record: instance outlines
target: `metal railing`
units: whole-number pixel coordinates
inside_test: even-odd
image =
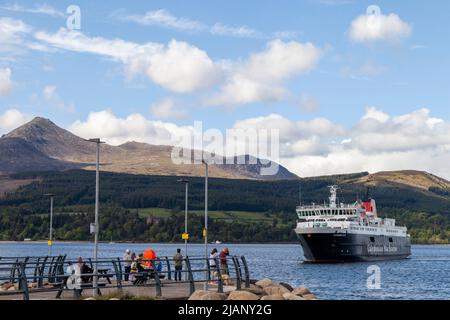
[[[199,283],[206,283],[213,289],[220,293],[224,292],[224,285],[233,285],[238,290],[250,286],[250,277],[248,265],[244,256],[229,256],[225,258],[183,257],[182,262],[182,270],[175,271],[175,259],[168,257],[161,257],[150,260],[125,260],[118,258],[103,258],[96,261],[89,259],[85,261],[89,273],[74,272],[77,261],[67,259],[65,255],[58,256],[16,257],[0,257],[0,286],[4,289],[0,290],[0,296],[11,295],[23,295],[23,300],[29,300],[31,295],[41,292],[56,292],[55,298],[61,298],[64,291],[72,291],[74,298],[80,298],[83,290],[91,289],[101,295],[103,289],[114,288],[120,290],[129,287],[154,287],[157,299],[163,297],[163,287],[174,285],[189,284],[189,294],[193,293]],[[140,267],[125,271],[125,267],[131,265]],[[180,277],[179,281],[175,281],[175,272],[179,272]],[[94,277],[98,278],[98,286],[94,288]],[[97,274],[89,270],[95,270],[94,266],[97,266]]]

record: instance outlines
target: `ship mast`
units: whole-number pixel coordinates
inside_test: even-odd
[[[336,208],[337,206],[337,191],[338,187],[334,185],[333,186],[329,186],[330,192],[330,198],[329,196],[330,206],[332,208]]]

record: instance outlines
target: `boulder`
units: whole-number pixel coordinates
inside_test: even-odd
[[[229,300],[259,300],[259,296],[251,292],[239,290],[235,291],[233,291],[229,294],[228,299]]]
[[[286,288],[287,289],[291,292],[295,289],[290,285],[286,283],[281,282],[278,284]]]
[[[266,294],[269,295],[281,295],[281,296],[285,293],[290,293],[290,291],[283,286],[281,285],[272,285],[263,288]]]
[[[284,293],[283,296],[284,299],[287,300],[306,300],[303,297],[296,295],[292,293]]]
[[[284,300],[284,297],[282,295],[276,294],[274,295],[268,295],[264,296],[259,300]]]
[[[256,285],[252,284],[251,283],[249,288],[245,288],[244,290],[252,293],[258,295],[264,295],[265,293],[265,291],[260,287]]]
[[[4,285],[2,286],[4,290],[7,290],[15,285],[11,284],[13,283],[4,283],[6,284],[2,284]]]
[[[300,288],[296,288],[291,292],[296,295],[301,296],[312,293],[310,291],[310,290],[304,287],[298,287]]]
[[[306,294],[302,296],[305,300],[318,300],[316,296],[315,295],[310,293],[311,294]]]
[[[82,300],[97,300],[93,297],[89,297],[84,299]]]
[[[231,280],[229,275],[225,274],[223,274],[222,277],[223,284],[229,286],[233,285],[233,281]]]
[[[8,288],[7,291],[16,291],[17,289],[16,290],[15,286],[12,286]]]
[[[265,288],[266,287],[274,284],[272,280],[267,278],[260,280],[255,283],[258,286],[262,288]]]
[[[227,295],[223,293],[219,293],[211,291],[203,290],[196,290],[189,298],[188,300],[225,300],[227,296]]]

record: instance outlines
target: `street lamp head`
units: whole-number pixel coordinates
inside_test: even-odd
[[[53,197],[56,195],[52,193],[47,193],[45,194],[44,195],[44,196]]]
[[[106,143],[100,140],[102,139],[98,138],[93,138],[91,139],[86,139],[86,141],[96,143]]]
[[[189,180],[185,179],[178,179],[177,182],[184,183],[189,183]]]

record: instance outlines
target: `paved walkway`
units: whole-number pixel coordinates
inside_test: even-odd
[[[190,287],[189,283],[180,283],[173,281],[166,280],[162,282],[162,289],[161,287],[162,297],[158,299],[169,300],[176,300],[174,299],[184,300],[189,297]],[[155,285],[151,283],[151,286],[137,286],[123,287],[123,292],[136,296],[156,297]],[[58,300],[56,298],[57,290],[49,292],[33,292],[34,289],[30,289],[30,300]],[[0,295],[0,300],[23,300],[23,294],[15,294],[13,295]],[[100,288],[102,295],[107,295],[118,291],[117,287],[104,287]],[[74,299],[72,290],[65,290],[61,296],[60,300],[70,300]],[[83,289],[81,300],[93,296],[93,289]],[[196,289],[199,290],[204,288],[204,282],[197,282],[195,285]],[[233,291],[236,287],[228,286],[224,286],[224,292]],[[210,285],[209,290],[217,292],[217,285]],[[115,286],[115,281],[112,281],[112,286]]]

